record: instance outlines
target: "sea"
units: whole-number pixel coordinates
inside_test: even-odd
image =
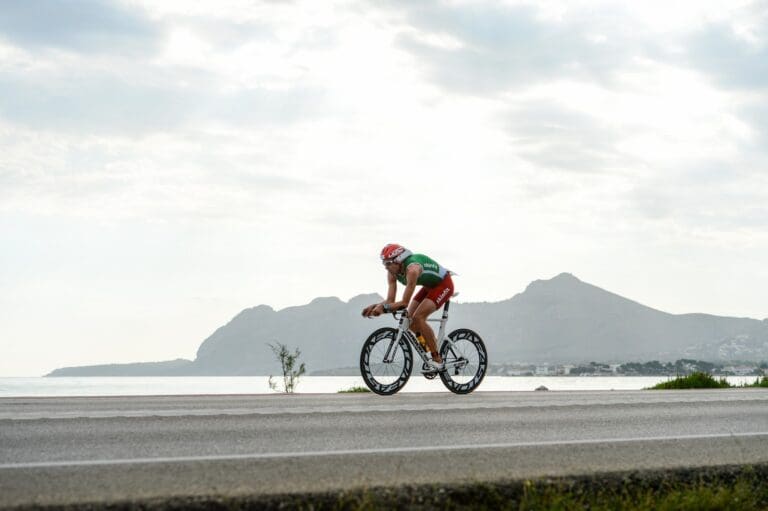
[[[246,377],[0,377],[0,397],[92,396],[208,395],[233,395],[274,394],[280,392],[270,389],[268,377]],[[665,376],[560,376],[512,376],[487,376],[475,392],[521,391],[533,391],[542,386],[551,391],[609,390],[640,390],[672,378]],[[347,376],[305,376],[300,378],[294,393],[303,394],[317,394],[334,393],[365,385],[361,377]],[[430,380],[414,375],[400,392],[449,392],[438,379]],[[756,376],[728,376],[727,380],[734,385],[755,382]]]

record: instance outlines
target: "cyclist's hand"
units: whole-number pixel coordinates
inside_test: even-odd
[[[363,309],[362,314],[364,317],[379,316],[383,311],[383,307],[379,304],[373,304]]]

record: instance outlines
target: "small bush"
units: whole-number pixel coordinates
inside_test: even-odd
[[[649,389],[697,389],[720,388],[729,388],[733,386],[724,378],[715,379],[712,375],[702,372],[697,372],[686,376],[680,376],[672,380],[659,383]]]
[[[367,393],[371,392],[369,388],[364,386],[354,386],[348,389],[342,389],[337,392],[338,393]]]
[[[301,352],[297,347],[292,354],[286,345],[278,342],[276,345],[268,344],[278,360],[280,362],[283,376],[283,388],[285,393],[293,393],[299,381],[299,378],[306,372],[305,364],[301,363],[297,370],[295,367]],[[273,391],[278,391],[277,384],[274,380],[271,374],[268,381],[269,386]]]

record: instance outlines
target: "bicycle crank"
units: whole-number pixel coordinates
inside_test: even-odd
[[[425,364],[423,364],[422,367],[422,373],[425,378],[429,380],[435,379],[438,374],[436,371],[429,371],[429,367]]]

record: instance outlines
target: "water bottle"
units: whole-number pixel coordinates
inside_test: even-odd
[[[421,344],[422,348],[426,351],[427,347],[427,342],[426,340],[420,332],[416,332],[418,342]]]

